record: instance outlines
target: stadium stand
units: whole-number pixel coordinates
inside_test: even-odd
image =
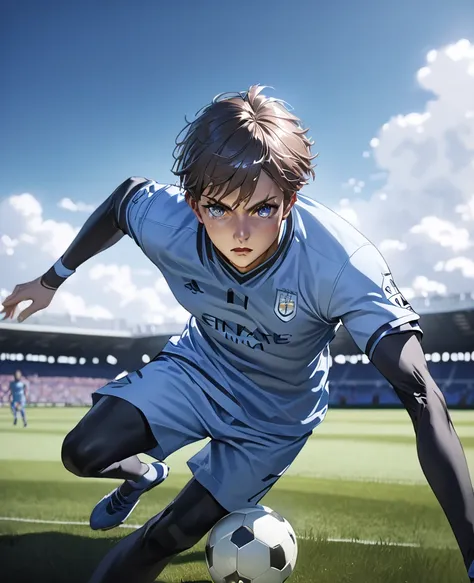
[[[106,321],[45,315],[22,324],[11,322],[0,322],[0,405],[9,403],[8,385],[15,370],[20,369],[30,382],[30,405],[90,405],[92,392],[124,371],[137,369],[159,352],[171,336],[180,333],[181,326],[174,324],[129,326],[123,321]],[[423,344],[431,373],[443,392],[450,408],[474,408],[474,293],[458,296],[423,298],[411,302],[421,317],[421,325],[425,333]],[[331,346],[331,352],[334,358],[329,377],[330,402],[333,407],[393,407],[400,406],[397,396],[387,382],[359,351],[342,326]]]
[[[91,393],[114,377],[107,374],[97,375],[105,370],[94,370],[94,376],[87,376],[93,368],[66,365],[70,370],[65,374],[55,369],[62,365],[30,366],[18,366],[22,363],[17,363],[16,366],[8,366],[12,373],[0,375],[0,403],[9,403],[8,385],[15,369],[20,368],[28,380],[30,388],[30,404],[49,404],[73,406],[78,405],[91,405]],[[399,405],[398,398],[390,386],[373,366],[361,364],[333,364],[330,374],[330,405],[338,407],[387,407]],[[435,367],[430,367],[433,376],[444,393],[449,406],[454,408],[474,408],[474,362],[464,362],[460,363],[448,362]]]
[[[389,384],[371,364],[359,364],[335,364],[332,368],[329,378],[330,396],[330,402],[333,406],[344,407],[380,407],[401,406],[397,396]],[[429,363],[430,372],[445,396],[448,405],[452,408],[474,408],[474,361],[467,362],[451,362]]]
[[[28,402],[35,405],[46,404],[57,405],[61,404],[70,406],[91,404],[91,393],[107,382],[107,379],[69,376],[68,377],[46,376],[31,375],[27,377],[29,384],[29,397]],[[8,384],[11,380],[10,376],[0,375],[0,397],[2,403],[9,403]]]

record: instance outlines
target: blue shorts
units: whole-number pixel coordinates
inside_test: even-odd
[[[24,397],[17,397],[12,400],[11,405],[12,408],[24,408],[26,404],[26,398]]]
[[[171,454],[184,446],[206,438],[211,439],[199,452],[188,461],[188,465],[197,481],[201,483],[227,511],[231,511],[257,504],[294,460],[306,442],[311,432],[301,437],[277,436],[259,431],[236,419],[210,398],[203,388],[203,383],[210,382],[189,365],[170,356],[161,356],[136,372],[131,373],[122,379],[110,382],[93,394],[93,404],[104,395],[119,397],[131,403],[141,411],[147,420],[158,444],[152,451],[143,452],[163,461]]]

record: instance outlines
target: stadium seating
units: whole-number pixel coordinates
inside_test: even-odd
[[[330,397],[330,404],[334,406],[347,407],[376,406],[401,406],[398,397],[384,377],[372,365],[358,363],[356,364],[334,364],[329,377]],[[429,363],[430,372],[445,396],[447,402],[450,407],[469,408],[474,407],[474,362],[470,361],[454,362],[445,362]]]
[[[32,375],[27,377],[29,384],[29,402],[35,404],[63,404],[71,406],[78,405],[91,405],[91,394],[109,380],[107,379],[70,376],[66,377],[56,377]],[[0,402],[9,403],[9,394],[8,387],[12,376],[0,375]]]
[[[29,403],[40,405],[90,405],[92,393],[122,371],[112,366],[80,366],[42,363],[12,363],[2,363],[2,374],[0,374],[0,403],[5,404],[9,402],[8,386],[14,370],[20,367],[30,384]],[[360,363],[354,364],[334,364],[329,375],[330,405],[340,407],[366,407],[401,406],[398,398],[388,383],[372,365]],[[449,406],[463,408],[474,408],[474,362],[448,362],[430,363],[430,370],[445,396]]]

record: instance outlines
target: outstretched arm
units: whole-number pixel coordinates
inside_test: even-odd
[[[41,278],[40,282],[46,288],[56,290],[79,266],[90,258],[115,244],[127,233],[125,217],[125,211],[128,200],[146,183],[146,179],[134,177],[126,180],[96,209],[83,226],[64,254]]]
[[[429,372],[422,348],[417,334],[413,332],[400,332],[387,335],[379,341],[372,356],[372,362],[393,387],[409,414],[413,423],[416,435],[418,455],[421,467],[450,524],[459,546],[467,569],[472,581],[474,578],[474,493],[464,453],[450,417],[444,397]]]
[[[16,286],[11,295],[4,299],[2,312],[4,319],[13,318],[17,307],[21,302],[31,300],[31,304],[19,314],[18,321],[22,322],[34,313],[46,308],[51,302],[58,288],[79,266],[90,258],[116,243],[127,231],[125,213],[128,203],[134,195],[148,180],[134,177],[126,180],[100,205],[88,219],[62,257],[42,276],[32,281]]]

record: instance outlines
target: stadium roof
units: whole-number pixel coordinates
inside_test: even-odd
[[[95,321],[95,326],[81,327],[70,321],[68,326],[51,323],[40,323],[32,319],[22,324],[14,322],[0,322],[0,353],[19,354],[41,354],[53,356],[70,356],[90,358],[95,356],[104,362],[108,355],[114,356],[125,369],[141,367],[142,355],[154,356],[161,350],[170,336],[181,333],[182,326],[149,326],[134,330],[118,327],[114,330],[111,325],[107,328],[98,326],[104,322]],[[426,353],[445,352],[474,352],[474,301],[470,298],[458,298],[457,302],[452,301],[445,311],[427,312],[421,313],[420,323],[424,333],[423,346]],[[341,326],[331,346],[331,354],[356,354],[360,352],[345,329]]]
[[[140,323],[134,324],[123,319],[96,319],[89,317],[78,317],[67,314],[58,314],[40,311],[20,326],[26,331],[43,331],[47,333],[60,333],[129,338],[134,337],[169,336],[180,334],[184,323],[170,321],[159,324],[146,324]],[[417,297],[409,301],[419,315],[426,315],[474,310],[474,292],[461,294],[453,294],[446,296]],[[0,326],[20,325],[15,322],[0,322]]]

